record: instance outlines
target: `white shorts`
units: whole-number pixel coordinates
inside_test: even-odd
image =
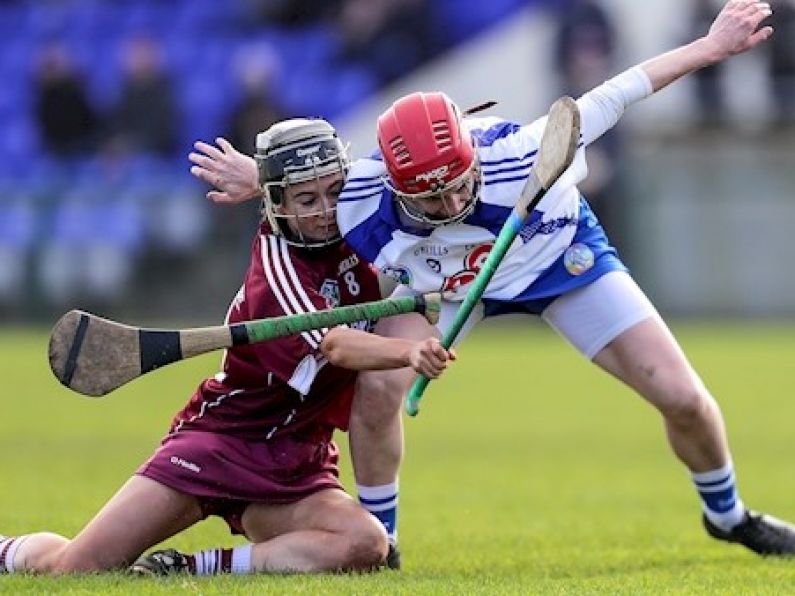
[[[660,317],[655,308],[630,275],[623,271],[610,271],[588,285],[562,295],[553,301],[541,314],[541,318],[545,321],[588,359],[593,359],[605,346],[622,333],[636,324],[650,317]],[[461,303],[443,301],[439,321],[436,325],[442,335],[451,327]],[[463,327],[453,345],[458,344],[484,316],[484,306],[481,301],[475,308]],[[393,293],[394,297],[411,295],[415,292],[406,286],[398,286]]]

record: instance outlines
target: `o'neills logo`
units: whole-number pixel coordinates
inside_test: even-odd
[[[443,180],[449,171],[449,165],[444,165],[429,171],[416,175],[416,182],[429,182],[433,180]]]
[[[202,468],[194,463],[185,460],[181,458],[173,455],[170,459],[170,463],[189,470],[195,473],[200,473]]]

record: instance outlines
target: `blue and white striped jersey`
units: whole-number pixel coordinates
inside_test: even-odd
[[[337,215],[340,228],[348,244],[361,256],[389,275],[418,292],[443,291],[447,300],[463,300],[468,286],[475,277],[521,192],[535,160],[547,116],[525,126],[494,118],[465,118],[464,123],[475,139],[482,175],[479,201],[474,210],[462,222],[430,228],[401,218],[393,194],[382,182],[387,170],[378,154],[354,162],[339,201]],[[651,93],[648,77],[638,68],[626,72],[578,99],[582,123],[582,139],[572,165],[541,201],[514,242],[484,293],[484,299],[507,301],[521,298],[536,279],[555,263],[572,243],[577,230],[580,211],[580,195],[576,186],[587,174],[584,147],[615,124],[627,105]]]

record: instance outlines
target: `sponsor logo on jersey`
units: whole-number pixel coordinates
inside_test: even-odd
[[[172,456],[169,460],[171,464],[184,468],[195,473],[201,473],[201,467],[194,463],[177,456]]]
[[[473,248],[464,258],[464,269],[444,279],[441,289],[442,295],[456,294],[460,290],[473,282],[486,260],[493,247],[493,243],[487,243]]]
[[[338,275],[341,275],[357,266],[360,262],[358,257],[356,254],[352,254],[339,263]]]
[[[449,171],[449,165],[442,165],[442,166],[426,172],[421,173],[416,176],[416,182],[429,182],[433,180],[444,181],[444,177]]]
[[[325,299],[328,308],[334,308],[340,305],[341,301],[338,283],[336,280],[326,278],[320,288],[319,292]]]
[[[411,285],[412,275],[409,269],[404,267],[388,266],[381,267],[381,273],[403,285]]]
[[[534,237],[538,235],[545,236],[551,235],[560,230],[568,226],[576,226],[578,222],[577,217],[569,217],[568,216],[558,218],[545,222],[537,220],[523,227],[519,232],[519,236],[524,243],[528,243]]]
[[[413,254],[416,256],[443,257],[449,253],[450,249],[448,246],[440,245],[420,245],[414,250]]]
[[[426,263],[432,271],[433,271],[438,274],[441,273],[441,265],[440,260],[428,258],[430,259],[426,259]]]
[[[564,253],[564,264],[568,272],[574,276],[578,276],[592,268],[594,264],[594,252],[586,245],[581,243],[577,243],[570,246]]]

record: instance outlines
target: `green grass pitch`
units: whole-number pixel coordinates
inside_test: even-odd
[[[484,326],[462,345],[459,361],[444,379],[429,386],[419,418],[405,420],[407,450],[401,478],[400,538],[405,570],[364,576],[177,578],[165,581],[138,580],[117,574],[66,578],[0,576],[1,593],[199,594],[299,593],[396,594],[674,593],[679,594],[775,594],[795,591],[795,561],[763,560],[739,548],[710,541],[700,527],[699,504],[685,469],[670,455],[658,415],[637,397],[586,362],[548,329],[517,319],[501,326]],[[140,379],[100,401],[69,393],[54,381],[46,364],[46,333],[1,331],[0,363],[3,379],[0,414],[0,534],[47,529],[72,536],[153,450],[172,416],[202,377],[216,371],[218,354],[177,365]],[[691,359],[724,408],[743,497],[750,506],[795,520],[795,376],[795,325],[682,325],[674,328]],[[236,543],[219,520],[210,520],[167,542],[183,550]],[[343,461],[345,485],[352,486],[348,458]]]

